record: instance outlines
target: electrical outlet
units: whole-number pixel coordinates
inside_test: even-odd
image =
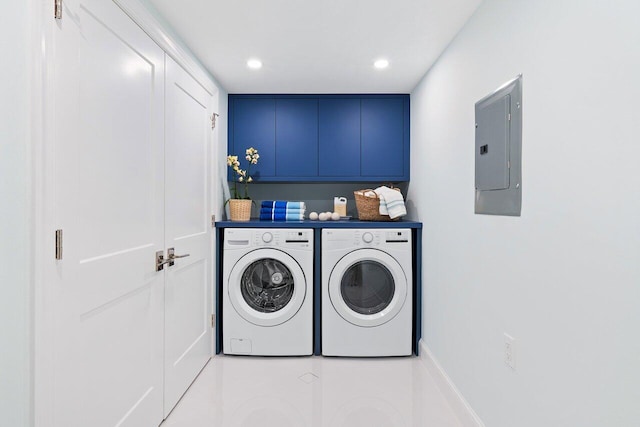
[[[515,371],[516,367],[516,344],[515,339],[506,333],[504,333],[504,360],[505,364]]]

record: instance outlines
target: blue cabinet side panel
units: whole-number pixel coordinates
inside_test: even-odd
[[[403,162],[404,166],[403,181],[410,181],[410,98],[408,95],[403,97],[403,123],[404,127],[403,138]]]
[[[232,148],[229,154],[239,155],[242,170],[247,168],[247,162],[244,158],[246,148],[255,147],[259,152],[260,158],[258,164],[251,167],[251,175],[257,179],[264,177],[272,177],[276,175],[275,124],[275,99],[233,99],[233,135]]]
[[[319,175],[326,177],[358,177],[360,173],[360,99],[337,98],[320,98],[319,106]]]
[[[276,99],[275,132],[275,146],[276,166],[275,171],[277,176],[298,177],[316,176],[318,172],[318,98],[309,99]]]
[[[215,350],[216,354],[220,354],[222,350],[222,341],[221,337],[222,331],[222,304],[221,300],[222,294],[222,261],[223,253],[222,248],[224,228],[216,228],[216,241],[215,246],[216,259],[215,266],[215,279],[214,283],[215,287],[215,314],[216,318],[215,327]]]
[[[422,229],[419,228],[414,229],[413,243],[414,249],[413,253],[414,275],[414,353],[419,356],[419,343],[421,338],[422,328]]]
[[[404,138],[404,103],[401,97],[396,98],[362,99],[361,116],[362,131],[361,136],[361,175],[375,177],[402,177],[405,173]]]
[[[322,306],[321,277],[321,267],[320,257],[321,251],[321,229],[317,227],[314,231],[314,249],[315,253],[314,266],[314,317],[313,315],[314,323],[314,355],[322,355],[321,330],[321,310]]]

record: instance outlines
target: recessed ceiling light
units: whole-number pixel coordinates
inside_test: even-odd
[[[262,63],[260,60],[256,59],[249,59],[247,62],[247,66],[252,69],[259,69],[262,67]]]
[[[389,61],[385,59],[379,59],[374,62],[374,67],[378,69],[383,69],[388,67],[389,65]]]

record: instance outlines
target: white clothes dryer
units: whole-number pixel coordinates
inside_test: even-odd
[[[223,254],[222,317],[222,350],[224,354],[279,356],[312,355],[313,348],[313,229],[252,229],[228,228],[224,231]]]
[[[412,355],[413,284],[412,275],[412,242],[410,229],[323,229],[322,234],[322,354],[328,356],[354,356],[367,357]]]

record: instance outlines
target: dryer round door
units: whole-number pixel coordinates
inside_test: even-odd
[[[343,319],[357,326],[366,327],[373,327],[381,325],[393,319],[400,311],[404,305],[409,288],[409,284],[402,268],[398,262],[388,254],[382,251],[374,249],[360,249],[349,253],[337,262],[330,275],[328,286],[329,297],[334,308]]]
[[[228,278],[228,292],[229,298],[236,312],[247,321],[258,326],[276,326],[289,320],[298,312],[302,305],[306,296],[306,278],[299,264],[287,253],[274,249],[265,248],[255,250],[244,255],[233,267]]]

